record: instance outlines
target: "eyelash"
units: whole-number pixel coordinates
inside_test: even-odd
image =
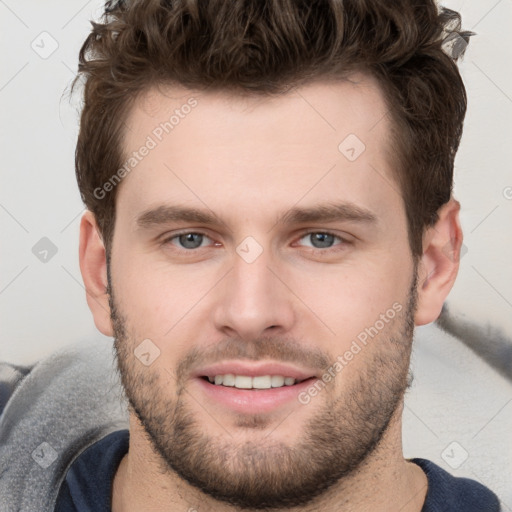
[[[344,249],[346,245],[350,245],[351,242],[334,233],[329,231],[310,230],[301,233],[298,239],[298,241],[310,234],[320,234],[333,236],[334,238],[339,240],[341,243],[332,247],[323,249],[319,248],[310,248],[310,252],[314,254],[322,253],[323,254],[335,252]],[[162,241],[162,245],[166,245],[170,244],[172,240],[179,238],[181,236],[189,234],[194,234],[201,235],[211,240],[211,237],[206,233],[202,231],[185,231],[176,233],[171,236],[166,238]],[[186,254],[184,253],[190,254],[196,252],[200,249],[204,249],[206,247],[201,247],[193,249],[181,249],[173,245],[174,250],[179,253]]]

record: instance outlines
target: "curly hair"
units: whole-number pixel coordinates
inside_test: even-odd
[[[462,31],[460,13],[439,6],[432,0],[120,0],[107,2],[101,23],[91,22],[92,28],[80,51],[78,73],[72,85],[83,82],[83,104],[75,156],[76,175],[82,199],[95,216],[108,253],[114,231],[116,187],[100,198],[95,193],[123,163],[124,122],[134,101],[152,86],[174,84],[201,90],[212,89],[236,94],[275,95],[320,79],[345,79],[355,72],[362,72],[375,77],[384,94],[391,123],[391,140],[394,154],[392,168],[401,191],[408,222],[409,243],[414,257],[421,257],[423,230],[437,221],[439,208],[450,199],[452,192],[454,158],[460,142],[467,105],[466,91],[456,63],[463,54],[472,32]]]

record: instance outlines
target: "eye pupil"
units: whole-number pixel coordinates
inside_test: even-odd
[[[326,233],[313,233],[312,236],[313,236],[312,241],[313,245],[317,248],[321,248],[330,247],[332,244],[334,240],[334,235],[333,235]],[[316,243],[316,242],[320,242],[319,246],[315,245]]]
[[[179,240],[183,247],[190,249],[193,249],[201,246],[202,240],[202,235],[199,233],[185,233],[187,234],[180,235]],[[200,238],[199,239],[199,243],[197,243],[197,239],[196,237]]]

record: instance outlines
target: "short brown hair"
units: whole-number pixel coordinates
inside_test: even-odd
[[[123,164],[123,126],[133,101],[153,85],[176,84],[190,88],[224,90],[232,93],[273,95],[322,78],[347,78],[351,72],[362,71],[376,78],[385,96],[392,124],[391,138],[396,158],[392,164],[401,190],[407,216],[411,251],[415,258],[421,256],[423,230],[437,221],[437,210],[451,198],[454,158],[461,138],[467,103],[465,88],[456,64],[472,33],[461,31],[459,13],[438,6],[433,0],[122,0],[107,2],[102,23],[92,22],[92,30],[80,50],[78,74],[73,86],[83,78],[83,106],[75,158],[77,180],[84,203],[95,215],[108,253],[114,231],[116,186],[100,199],[96,193]],[[457,51],[448,52],[445,47],[450,40]]]

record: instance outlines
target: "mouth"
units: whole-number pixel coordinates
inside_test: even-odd
[[[206,409],[211,406],[239,414],[257,414],[268,413],[295,405],[299,406],[299,394],[315,383],[318,379],[314,371],[276,363],[262,363],[250,364],[241,360],[229,363],[223,363],[201,369],[193,376],[192,385],[203,397]]]
[[[297,379],[289,376],[279,375],[260,375],[256,376],[242,375],[237,375],[229,373],[209,376],[202,376],[201,378],[216,386],[231,387],[248,390],[263,390],[279,388],[286,386],[293,386],[307,380],[313,379],[313,377],[302,379]]]

